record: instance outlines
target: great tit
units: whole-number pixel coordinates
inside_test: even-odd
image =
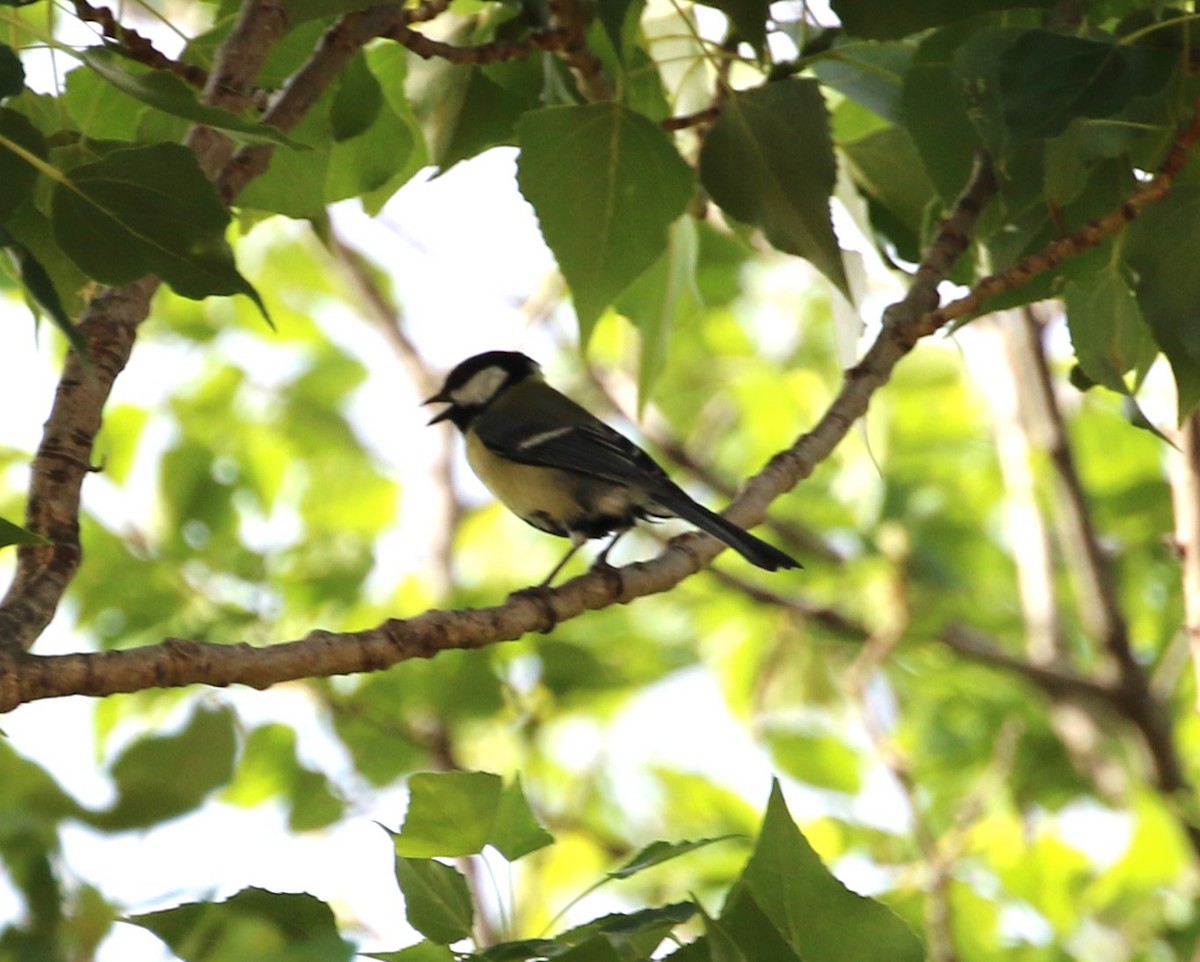
[[[522,520],[546,533],[569,538],[573,547],[542,584],[547,586],[586,540],[616,533],[594,564],[604,565],[615,540],[638,521],[679,516],[733,548],[751,563],[769,571],[802,567],[796,560],[697,503],[643,450],[544,381],[539,364],[520,352],[491,351],[466,359],[450,372],[440,390],[424,402],[449,404],[428,423],[449,420],[465,435],[467,462],[489,490]]]

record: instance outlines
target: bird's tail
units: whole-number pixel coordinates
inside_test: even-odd
[[[735,550],[751,563],[765,570],[792,569],[803,567],[800,563],[786,553],[749,533],[724,517],[713,512],[689,497],[680,489],[655,498],[657,502],[671,513],[703,530]]]

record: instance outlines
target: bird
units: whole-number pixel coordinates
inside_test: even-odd
[[[637,522],[676,517],[687,521],[731,547],[752,564],[769,571],[801,568],[800,562],[695,501],[641,448],[545,381],[539,363],[521,352],[492,350],[465,359],[449,372],[440,390],[422,403],[449,405],[430,419],[430,425],[449,420],[464,436],[468,464],[493,495],[522,520],[543,532],[571,539],[571,548],[540,585],[548,586],[580,547],[590,539],[614,535],[592,566],[606,567],[608,554],[618,539]]]

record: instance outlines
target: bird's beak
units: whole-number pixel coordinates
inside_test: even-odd
[[[423,406],[435,403],[451,403],[451,398],[442,390],[421,402]],[[449,407],[434,416],[426,425],[432,425],[441,422],[449,417],[453,408]]]

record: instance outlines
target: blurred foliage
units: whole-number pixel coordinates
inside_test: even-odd
[[[601,0],[588,36],[618,97],[585,105],[569,71],[548,53],[491,65],[422,62],[391,42],[369,45],[287,135],[201,104],[186,83],[97,46],[75,59],[53,32],[63,10],[8,1],[0,6],[0,245],[13,257],[0,288],[12,312],[21,297],[68,335],[94,286],[157,271],[165,280],[130,364],[144,386],[106,408],[81,521],[84,560],[63,613],[78,648],[130,648],[174,637],[266,645],[320,628],[350,631],[439,606],[491,604],[545,574],[562,546],[431,472],[404,344],[361,323],[372,311],[338,246],[328,204],[351,198],[371,215],[427,164],[443,172],[494,147],[519,148],[519,182],[574,294],[575,318],[558,311],[530,335],[562,388],[618,422],[645,413],[646,442],[692,490],[712,504],[819,418],[843,380],[832,328],[848,273],[828,214],[836,161],[865,239],[892,269],[913,263],[981,146],[994,155],[1001,189],[955,279],[969,282],[978,263],[998,270],[1119,204],[1159,162],[1195,99],[1194,8],[1114,0],[1080,4],[1081,24],[1064,28],[1037,3],[840,0],[841,28],[821,28],[776,5],[722,0],[703,9]],[[132,921],[184,961],[343,959],[364,946],[378,959],[747,959],[1194,960],[1200,944],[1197,858],[1184,829],[1200,820],[1195,797],[1154,792],[1143,744],[1114,711],[1050,701],[1015,673],[969,659],[939,642],[949,625],[970,625],[1012,658],[1027,657],[1009,489],[997,445],[996,347],[967,326],[952,345],[924,344],[874,400],[864,427],[773,508],[767,536],[804,558],[802,575],[768,577],[728,555],[672,592],[585,615],[542,637],[402,664],[383,673],[286,685],[301,709],[270,718],[244,693],[145,690],[94,706],[90,731],[54,727],[50,738],[93,744],[105,801],[61,787],[20,738],[0,740],[1,961],[63,962],[103,956]],[[1193,162],[1173,192],[1124,233],[988,306],[1061,296],[1067,318],[1045,331],[1072,452],[1114,574],[1136,655],[1164,701],[1189,781],[1200,779],[1200,723],[1193,714],[1163,441],[1131,426],[1120,394],[1161,401],[1154,359],[1165,352],[1184,413],[1200,402],[1195,255],[1199,177]],[[265,808],[278,812],[297,845],[375,816],[405,902],[411,945],[381,944],[347,905],[199,872],[147,911],[116,896],[121,867],[76,864],[78,833],[133,847],[162,826],[225,815],[212,844]],[[269,170],[242,193],[231,223],[179,138],[198,119],[243,142],[278,144]],[[339,15],[361,0],[303,0],[264,69],[263,86],[281,87]],[[542,15],[538,6],[456,0],[448,33],[460,44],[520,39]],[[1106,667],[1057,541],[1052,590],[1069,663],[1090,676]],[[237,5],[170,2],[157,11],[189,34],[182,60],[209,68]],[[401,511],[443,498],[460,509],[447,557],[414,542]],[[722,55],[737,92],[705,139],[657,123],[708,106]],[[20,63],[44,43],[70,64],[56,96],[31,91]],[[0,515],[18,516],[28,452],[0,447]],[[1029,463],[1049,528],[1061,512],[1044,451]],[[388,301],[387,249],[356,261]],[[617,562],[650,556],[656,542],[640,533],[620,546]],[[492,333],[483,322],[448,333],[472,350]],[[0,548],[34,537],[0,517]],[[590,354],[560,349],[577,322]],[[1068,394],[1068,367],[1095,390]]]

